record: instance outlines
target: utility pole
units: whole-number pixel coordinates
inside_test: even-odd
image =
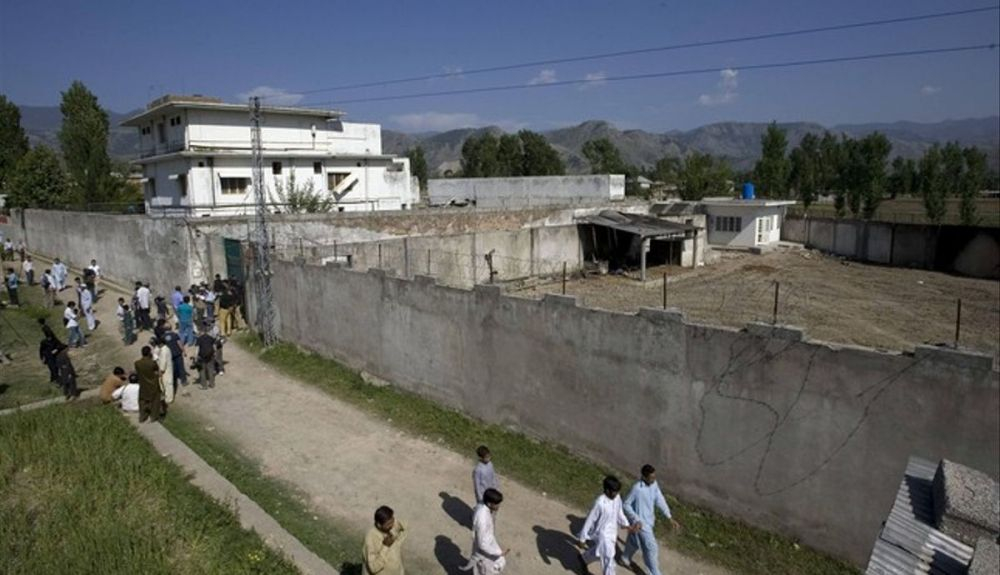
[[[256,205],[255,216],[255,224],[252,230],[250,241],[254,248],[254,272],[256,303],[257,327],[266,348],[278,342],[275,330],[271,280],[270,257],[270,238],[267,226],[267,197],[263,173],[263,159],[261,129],[261,110],[260,97],[250,97],[250,112],[252,143],[253,174],[253,184]]]

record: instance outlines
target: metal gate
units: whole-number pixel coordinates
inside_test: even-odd
[[[229,278],[236,279],[243,283],[245,282],[242,248],[241,241],[234,239],[224,238],[224,247],[227,276]]]

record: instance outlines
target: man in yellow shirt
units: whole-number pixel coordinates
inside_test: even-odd
[[[113,401],[112,393],[118,388],[127,384],[127,378],[124,369],[120,367],[115,367],[112,375],[109,375],[100,386],[99,395],[102,402],[107,404]]]
[[[374,513],[374,526],[366,534],[363,550],[363,575],[405,575],[401,557],[401,547],[407,535],[405,525],[400,521],[395,519],[393,510],[386,506],[381,506]]]

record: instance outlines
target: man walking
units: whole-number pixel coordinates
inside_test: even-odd
[[[58,373],[59,383],[67,400],[71,400],[76,399],[79,395],[76,381],[77,375],[70,359],[67,345],[59,344],[56,353],[56,361]]]
[[[86,320],[88,331],[93,332],[97,326],[97,322],[93,308],[93,294],[91,290],[87,288],[84,288],[79,291],[81,308]]]
[[[94,300],[97,301],[98,281],[101,276],[101,271],[100,267],[97,263],[96,259],[92,259],[89,267],[84,272],[84,276],[88,289],[90,289]]]
[[[503,500],[502,494],[497,489],[487,488],[483,494],[483,501],[475,507],[473,519],[473,550],[468,564],[461,569],[466,571],[473,570],[474,575],[494,575],[502,572],[506,564],[505,556],[511,551],[502,549],[495,538],[494,518]]]
[[[9,299],[9,304],[12,306],[20,306],[18,291],[19,281],[18,276],[14,269],[15,268],[7,268],[7,274],[5,281]]]
[[[50,336],[46,335],[41,341],[39,347],[39,359],[44,362],[49,371],[50,377],[50,383],[59,385],[59,373],[57,361],[57,354],[64,346],[54,335]]]
[[[182,303],[174,309],[177,317],[180,340],[183,345],[188,346],[195,344],[195,339],[193,327],[194,317],[194,309],[190,302],[190,296],[183,296]]]
[[[579,546],[585,546],[587,541],[593,541],[593,545],[579,556],[585,570],[587,564],[596,560],[600,560],[602,575],[615,575],[615,558],[617,537],[619,528],[628,528],[631,534],[642,526],[637,523],[632,525],[623,512],[622,502],[619,496],[621,484],[616,477],[609,475],[603,481],[603,492],[596,500],[586,519],[583,527],[577,536]]]
[[[25,280],[28,286],[34,286],[34,264],[31,256],[27,255],[21,264],[22,272],[25,276]]]
[[[78,322],[78,315],[76,306],[76,302],[71,301],[67,303],[63,316],[65,326],[68,331],[68,344],[72,347],[83,347],[86,343]]]
[[[145,422],[148,418],[155,422],[159,420],[161,416],[162,401],[160,390],[158,367],[152,355],[152,349],[148,346],[144,346],[141,350],[141,358],[135,362],[134,368],[139,380],[139,422]]]
[[[670,522],[673,529],[680,530],[680,525],[672,517],[671,511],[655,478],[655,468],[647,463],[641,469],[641,478],[633,487],[626,498],[623,507],[624,514],[632,521],[641,524],[641,529],[629,535],[622,556],[622,562],[627,568],[632,568],[632,558],[637,550],[641,549],[644,562],[650,575],[660,575],[658,560],[658,544],[654,535],[655,517],[655,510],[659,509]]]
[[[45,269],[41,279],[41,286],[44,291],[45,301],[46,307],[49,308],[54,307],[55,303],[55,295],[56,293],[54,276],[50,270]]]
[[[174,290],[171,295],[171,305],[176,317],[177,310],[179,306],[183,303],[184,295],[182,291],[180,286],[175,286]]]
[[[173,361],[171,351],[166,344],[165,340],[157,337],[155,341],[154,355],[159,371],[159,380],[161,389],[165,403],[169,404],[173,403],[175,392],[173,368]]]
[[[172,366],[171,371],[173,378],[172,383],[175,393],[178,385],[187,385],[187,373],[184,364],[183,348],[178,333],[168,329],[163,335],[163,340],[164,344],[170,352]]]
[[[491,453],[488,447],[484,445],[480,445],[476,451],[479,461],[476,465],[472,474],[475,499],[477,504],[483,503],[483,496],[486,490],[490,488],[498,490],[499,487],[491,460]]]
[[[66,281],[68,274],[67,266],[61,262],[59,258],[55,258],[52,268],[52,273],[54,281],[54,285],[55,291],[62,291],[66,286]]]
[[[393,510],[386,506],[381,506],[374,513],[374,525],[366,535],[363,547],[363,575],[404,575],[404,569],[401,557],[401,547],[407,536],[406,526],[401,522],[395,519]]]
[[[152,330],[153,327],[150,313],[151,303],[151,292],[147,284],[136,282],[135,298],[136,302],[136,319],[139,329],[144,330]]]

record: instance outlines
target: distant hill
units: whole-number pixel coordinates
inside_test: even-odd
[[[725,122],[706,125],[691,130],[654,133],[641,130],[621,130],[607,121],[591,120],[578,125],[542,133],[562,156],[570,173],[585,173],[590,168],[582,153],[582,147],[589,140],[606,137],[615,144],[629,163],[649,168],[664,156],[682,156],[697,151],[725,157],[735,169],[750,169],[760,156],[760,139],[768,123]],[[829,131],[859,138],[877,130],[887,135],[893,147],[892,156],[899,155],[909,158],[918,158],[933,144],[956,140],[964,146],[974,145],[987,151],[992,169],[1000,167],[1000,115],[983,118],[952,120],[934,123],[901,122],[839,125],[827,128],[817,123],[799,122],[778,124],[787,131],[790,146],[795,146],[806,133]],[[418,144],[423,147],[432,174],[459,170],[462,145],[469,136],[490,132],[498,135],[504,133],[499,127],[460,129],[437,133],[411,134],[383,129],[383,152],[401,155]],[[22,124],[32,143],[43,143],[58,149],[57,135],[62,118],[58,107],[21,106]],[[109,112],[111,127],[108,152],[114,157],[127,160],[137,156],[138,138],[134,128],[120,128],[118,124],[139,111],[123,114]]]

